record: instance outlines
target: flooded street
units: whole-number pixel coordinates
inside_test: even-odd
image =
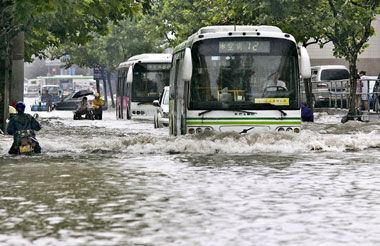
[[[195,136],[169,137],[167,128],[155,130],[151,121],[117,121],[114,111],[106,111],[102,121],[73,121],[71,111],[55,111],[50,113],[42,112],[39,120],[43,128],[37,135],[44,154],[29,157],[11,156],[7,154],[12,140],[11,136],[0,136],[1,155],[0,164],[0,245],[26,246],[31,245],[213,245],[380,245],[380,123],[349,122],[343,125],[338,117],[319,114],[315,123],[305,123],[300,134],[275,132],[245,135],[230,133],[217,134],[211,133]]]

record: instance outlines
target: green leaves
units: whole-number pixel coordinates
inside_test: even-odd
[[[132,0],[51,0],[47,1],[43,0],[16,0],[12,1],[2,1],[0,7],[1,12],[0,25],[2,28],[0,36],[0,40],[9,45],[10,40],[20,31],[24,31],[26,43],[25,50],[25,59],[30,60],[31,55],[44,55],[44,49],[51,46],[59,46],[60,44],[68,42],[80,44],[84,44],[90,40],[93,32],[103,35],[108,34],[108,21],[115,23],[121,20],[129,19],[136,15],[141,9],[141,5]]]
[[[104,36],[96,33],[91,33],[91,38],[87,43],[79,45],[67,44],[57,49],[50,50],[51,53],[57,57],[59,57],[63,54],[70,54],[70,59],[67,65],[68,66],[75,64],[86,67],[91,67],[95,64],[107,64],[106,68],[108,72],[112,72],[117,68],[120,63],[125,61],[131,56],[142,53],[157,52],[161,52],[162,48],[155,48],[158,46],[155,39],[145,35],[144,29],[142,28],[141,23],[136,20],[125,20],[120,22],[116,25],[110,24],[107,26],[108,34]]]

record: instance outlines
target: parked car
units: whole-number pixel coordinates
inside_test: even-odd
[[[343,65],[323,65],[319,66],[315,66],[311,67],[311,72],[312,76],[311,78],[313,99],[315,107],[322,106],[328,106],[329,102],[329,98],[332,92],[334,94],[341,93],[346,90],[347,83],[345,81],[349,79],[350,74],[348,69]],[[306,102],[306,98],[305,93],[303,87],[303,83],[301,83],[302,95],[302,99],[303,103]]]
[[[169,125],[169,94],[170,86],[165,86],[161,94],[158,100],[153,101],[153,105],[157,107],[157,109],[154,115],[154,127],[157,128],[161,128]]]
[[[88,100],[88,103],[91,105],[92,100],[94,99],[94,95],[92,91],[86,90],[80,90],[82,91],[77,91],[70,94],[64,97],[63,98],[61,101],[56,103],[55,105],[55,109],[58,110],[75,110],[77,109],[79,104],[82,100],[82,98],[86,96]]]

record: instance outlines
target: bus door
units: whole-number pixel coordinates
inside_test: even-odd
[[[120,119],[122,118],[122,110],[123,104],[122,102],[123,90],[124,92],[123,88],[124,74],[124,70],[122,69],[121,68],[118,72],[118,77],[116,93],[117,93],[116,100],[117,108],[116,110],[117,114],[117,118]]]
[[[177,128],[178,130],[178,121],[177,123],[178,115],[178,88],[179,72],[180,60],[177,54],[177,59],[176,59],[174,64],[173,64],[175,67],[175,71],[173,83],[170,86],[170,100],[171,98],[169,105],[171,114],[170,117],[170,126],[171,134],[175,136],[179,135],[178,134]]]

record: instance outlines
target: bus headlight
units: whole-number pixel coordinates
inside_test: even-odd
[[[285,129],[281,127],[277,129],[279,130],[277,131],[285,131]]]
[[[288,131],[293,131],[293,129],[289,127],[285,130]]]
[[[200,128],[196,128],[196,132],[198,133],[202,132],[202,129]]]
[[[188,131],[189,134],[194,134],[195,131],[194,128],[190,128]]]
[[[295,128],[294,131],[295,133],[299,133],[300,132],[300,128]]]
[[[212,129],[209,127],[207,127],[203,130],[207,131],[211,131]]]

